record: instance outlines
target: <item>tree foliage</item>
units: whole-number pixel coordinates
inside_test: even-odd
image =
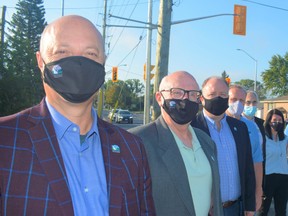
[[[40,71],[37,66],[35,52],[38,50],[40,37],[43,30],[46,24],[44,16],[45,12],[43,4],[43,0],[19,0],[16,6],[16,13],[12,15],[12,19],[8,26],[7,47],[4,51],[6,57],[4,65],[5,66],[4,73],[2,73],[0,99],[1,106],[0,111],[0,115],[5,115],[20,111],[22,109],[38,103],[44,94],[40,73]],[[10,102],[5,102],[7,97],[11,99]]]
[[[261,76],[262,76],[264,87],[267,91],[271,91],[271,95],[274,96],[283,96],[288,94],[288,51],[283,57],[279,55],[274,55],[269,63],[270,64],[270,68],[264,71]]]
[[[144,85],[137,79],[129,79],[125,81],[119,80],[117,81],[119,82],[113,83],[110,79],[109,81],[105,83],[105,102],[107,107],[107,104],[109,108],[115,108],[115,105],[115,104],[119,104],[116,108],[119,108],[133,110],[142,110],[144,102],[143,97],[143,93]]]
[[[254,82],[256,81],[249,79],[242,79],[242,80],[234,82],[234,84],[240,85],[241,86],[245,89],[248,90],[252,90],[253,92],[254,88]],[[266,92],[261,83],[257,81],[257,87],[256,91],[260,100],[262,100],[266,98]]]

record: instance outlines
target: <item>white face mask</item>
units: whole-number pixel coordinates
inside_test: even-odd
[[[236,116],[240,116],[244,109],[244,106],[239,100],[233,103],[229,104],[228,111],[231,115]]]

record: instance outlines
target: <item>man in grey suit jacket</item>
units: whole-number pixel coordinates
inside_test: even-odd
[[[143,141],[147,155],[152,178],[152,192],[157,215],[164,216],[185,216],[206,215],[210,214],[217,215],[223,215],[220,193],[218,166],[216,155],[216,146],[209,136],[200,130],[190,126],[190,122],[194,119],[199,107],[198,100],[200,93],[198,84],[192,75],[184,71],[178,71],[163,78],[160,84],[159,89],[155,96],[158,103],[161,108],[161,115],[156,121],[149,124],[131,129],[129,131],[139,136]]]

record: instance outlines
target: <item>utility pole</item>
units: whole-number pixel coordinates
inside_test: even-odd
[[[222,14],[218,14],[207,16],[189,19],[172,22],[171,23],[172,0],[161,0],[159,9],[158,30],[157,48],[156,53],[156,70],[154,84],[154,95],[159,89],[159,85],[162,78],[168,74],[169,49],[170,37],[170,30],[172,25],[205,19],[212,18],[220,16],[239,16],[239,14],[232,14],[228,13]],[[154,96],[153,99],[153,113],[152,120],[155,120],[160,114],[160,108]]]
[[[152,31],[152,27],[151,25],[147,25],[147,42],[146,47],[147,45],[146,52],[146,85],[144,99],[144,124],[146,124],[150,122],[150,82],[151,64],[151,47]],[[152,23],[152,0],[149,0],[148,5],[148,23]]]
[[[99,90],[98,94],[98,98],[97,111],[99,118],[103,119],[103,115],[104,99],[104,83]],[[103,25],[103,34],[102,32],[103,42],[103,43],[105,47],[106,29],[106,24],[107,8],[107,0],[104,0],[104,8]]]
[[[5,27],[6,17],[5,19],[6,13],[6,6],[3,6],[2,12],[1,27],[1,57],[0,55],[1,59],[1,64],[2,62],[1,67],[0,78],[1,80],[2,74],[4,71],[4,39],[5,31]]]
[[[170,39],[171,20],[172,4],[172,0],[161,0],[160,3],[159,10],[158,27],[156,57],[156,65],[155,63],[156,70],[154,84],[154,95],[158,91],[160,82],[162,78],[168,74],[169,49]],[[160,114],[160,108],[154,96],[153,98],[153,114],[152,119],[155,120]]]

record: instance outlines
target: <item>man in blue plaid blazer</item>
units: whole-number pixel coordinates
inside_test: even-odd
[[[40,43],[40,50],[36,56],[42,75],[46,96],[40,104],[16,114],[0,118],[0,215],[112,215],[128,215],[132,216],[141,215],[155,215],[154,206],[151,191],[151,178],[145,152],[141,141],[135,136],[113,125],[98,118],[92,106],[95,94],[103,83],[105,74],[104,67],[105,54],[101,35],[91,22],[80,16],[71,15],[62,17],[47,26],[42,35]]]

